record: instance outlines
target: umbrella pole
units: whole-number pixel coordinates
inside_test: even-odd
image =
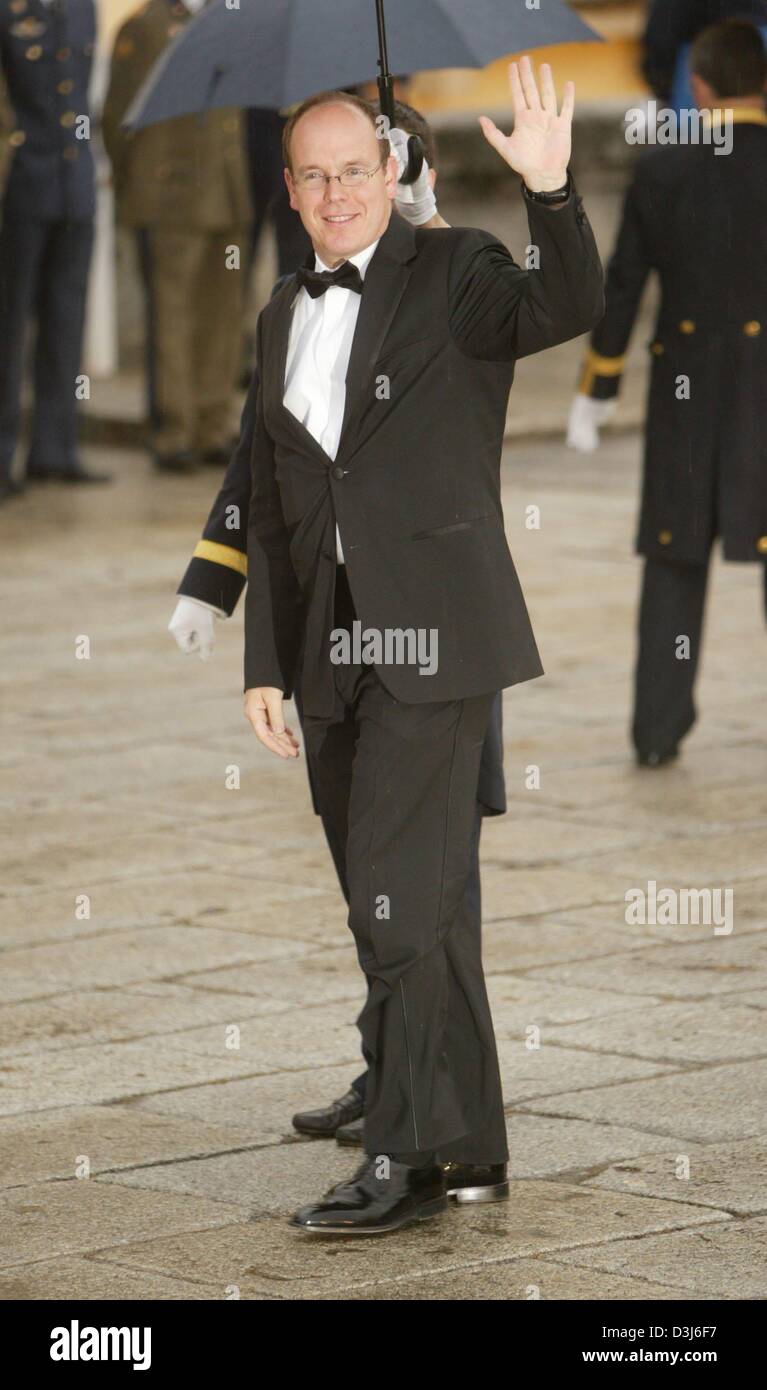
[[[384,6],[384,0],[376,0],[376,15],[378,32],[379,54],[378,63],[380,71],[377,81],[378,85],[380,110],[392,126],[396,126],[393,78],[389,71]],[[404,184],[412,184],[420,175],[424,159],[424,148],[418,135],[410,135],[408,142],[408,165],[400,180]]]

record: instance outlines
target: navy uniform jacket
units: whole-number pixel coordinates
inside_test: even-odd
[[[241,417],[239,440],[229,464],[220,490],[213,504],[200,541],[197,545],[178,590],[179,594],[207,602],[231,615],[245,586],[247,574],[247,537],[251,482],[250,458],[253,444],[259,383],[257,371],[251,382]],[[500,814],[507,811],[503,767],[502,700],[500,692],[495,700],[483,747],[478,786],[478,798],[487,814]],[[285,275],[274,286],[272,298],[291,277]],[[318,810],[310,777],[314,809]]]
[[[763,251],[767,221],[767,117],[763,110],[736,110],[731,154],[716,156],[713,144],[659,147],[641,156],[627,194],[617,244],[608,267],[605,316],[593,334],[579,389],[594,399],[607,400],[617,395],[626,352],[646,279],[652,270],[660,276],[661,303],[650,349],[651,371],[647,411],[643,491],[636,549],[647,557],[698,564],[706,561],[714,534],[721,534],[725,559],[736,561],[767,560],[767,264]],[[689,380],[689,399],[685,399],[684,377]]]
[[[92,218],[95,208],[94,166],[90,138],[78,138],[78,118],[89,115],[88,89],[95,43],[96,22],[93,0],[56,0],[48,7],[39,0],[0,0],[0,59],[15,120],[8,142],[12,151],[7,176],[3,206],[4,216],[41,220],[82,220]]]

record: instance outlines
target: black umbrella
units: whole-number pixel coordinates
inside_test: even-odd
[[[161,56],[128,110],[123,125],[134,130],[167,119],[219,106],[283,108],[322,90],[346,87],[370,80],[373,54],[377,42],[381,112],[395,123],[389,53],[395,73],[458,67],[482,67],[505,54],[557,43],[599,41],[599,36],[560,0],[543,0],[541,9],[529,9],[523,0],[385,0],[367,0],[240,0],[237,8],[229,8],[225,0],[216,0],[190,22]]]

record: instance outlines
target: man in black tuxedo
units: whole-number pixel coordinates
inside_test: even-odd
[[[536,270],[521,270],[495,236],[474,229],[414,230],[392,211],[398,167],[368,105],[344,93],[323,93],[300,106],[284,131],[286,183],[316,253],[263,309],[257,327],[258,394],[251,465],[245,639],[245,712],[262,744],[283,759],[298,757],[298,744],[284,720],[283,704],[300,678],[306,748],[318,801],[345,849],[350,922],[369,997],[358,1021],[368,1068],[364,1131],[365,1161],[351,1179],[293,1217],[300,1229],[338,1233],[383,1232],[443,1210],[447,1203],[444,1161],[458,1164],[491,1189],[504,1179],[508,1154],[495,1042],[476,937],[461,930],[480,757],[495,691],[543,673],[505,533],[500,498],[500,456],[514,360],[593,328],[603,312],[602,274],[594,239],[568,172],[574,92],[570,82],[559,114],[550,68],[543,65],[540,94],[528,59],[510,69],[516,128],[509,138],[483,116],[483,134],[523,180]]]
[[[239,440],[199,541],[178,588],[179,599],[169,627],[181,649],[207,659],[213,647],[216,618],[231,616],[246,584],[248,511],[250,496],[250,465],[259,381],[254,372],[243,410]],[[480,837],[483,817],[504,814],[507,808],[503,763],[502,696],[497,692],[485,736],[476,793],[474,829],[470,867],[466,885],[466,931],[481,935]],[[435,135],[421,113],[400,102],[394,103],[397,126],[389,135],[403,147],[408,134],[419,134],[427,157],[416,184],[406,186],[398,182],[395,209],[416,227],[449,227],[437,210],[434,189],[437,177],[437,153]],[[313,1137],[336,1138],[340,1144],[361,1144],[367,1073],[362,1071],[343,1095],[293,1117],[293,1125],[299,1132]],[[336,820],[325,818],[323,823],[344,896],[349,903],[346,876],[346,846],[338,842]],[[460,1183],[463,1177],[454,1164],[446,1167],[450,1191]],[[314,812],[323,816],[307,766]],[[302,717],[300,690],[293,691],[299,722]],[[280,277],[273,288],[272,296],[280,292],[288,276]],[[478,1199],[487,1200],[487,1189],[474,1183]],[[292,210],[288,211],[304,237],[303,226]]]

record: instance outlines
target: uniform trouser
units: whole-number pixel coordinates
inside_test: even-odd
[[[345,844],[350,926],[368,985],[368,998],[358,1019],[363,1052],[368,1063],[363,1144],[369,1154],[418,1155],[432,1153],[444,1161],[504,1162],[508,1156],[498,1060],[481,961],[479,921],[474,921],[466,891],[476,836],[476,791],[483,743],[494,695],[414,705],[403,704],[391,696],[372,667],[352,664],[333,668],[341,715],[324,721],[303,712],[304,738],[321,815]]]
[[[6,208],[0,231],[0,477],[8,477],[19,436],[26,327],[34,314],[37,324],[34,354],[34,410],[28,462],[65,471],[77,462],[77,378],[81,370],[82,343],[89,268],[93,243],[93,223],[89,219],[73,221],[47,221],[17,218]]]
[[[241,344],[244,286],[247,269],[249,226],[233,227],[218,231],[163,227],[149,227],[144,241],[150,297],[147,316],[154,332],[148,348],[152,355],[155,419],[150,430],[154,451],[161,456],[194,450],[204,452],[230,446],[235,431],[234,410]],[[240,269],[227,268],[227,247],[239,247]]]
[[[639,613],[639,640],[635,674],[635,700],[632,734],[636,749],[642,755],[668,752],[682,739],[695,722],[694,686],[700,658],[709,563],[694,565],[647,559],[645,563]],[[767,616],[767,566],[763,566],[764,603]]]

